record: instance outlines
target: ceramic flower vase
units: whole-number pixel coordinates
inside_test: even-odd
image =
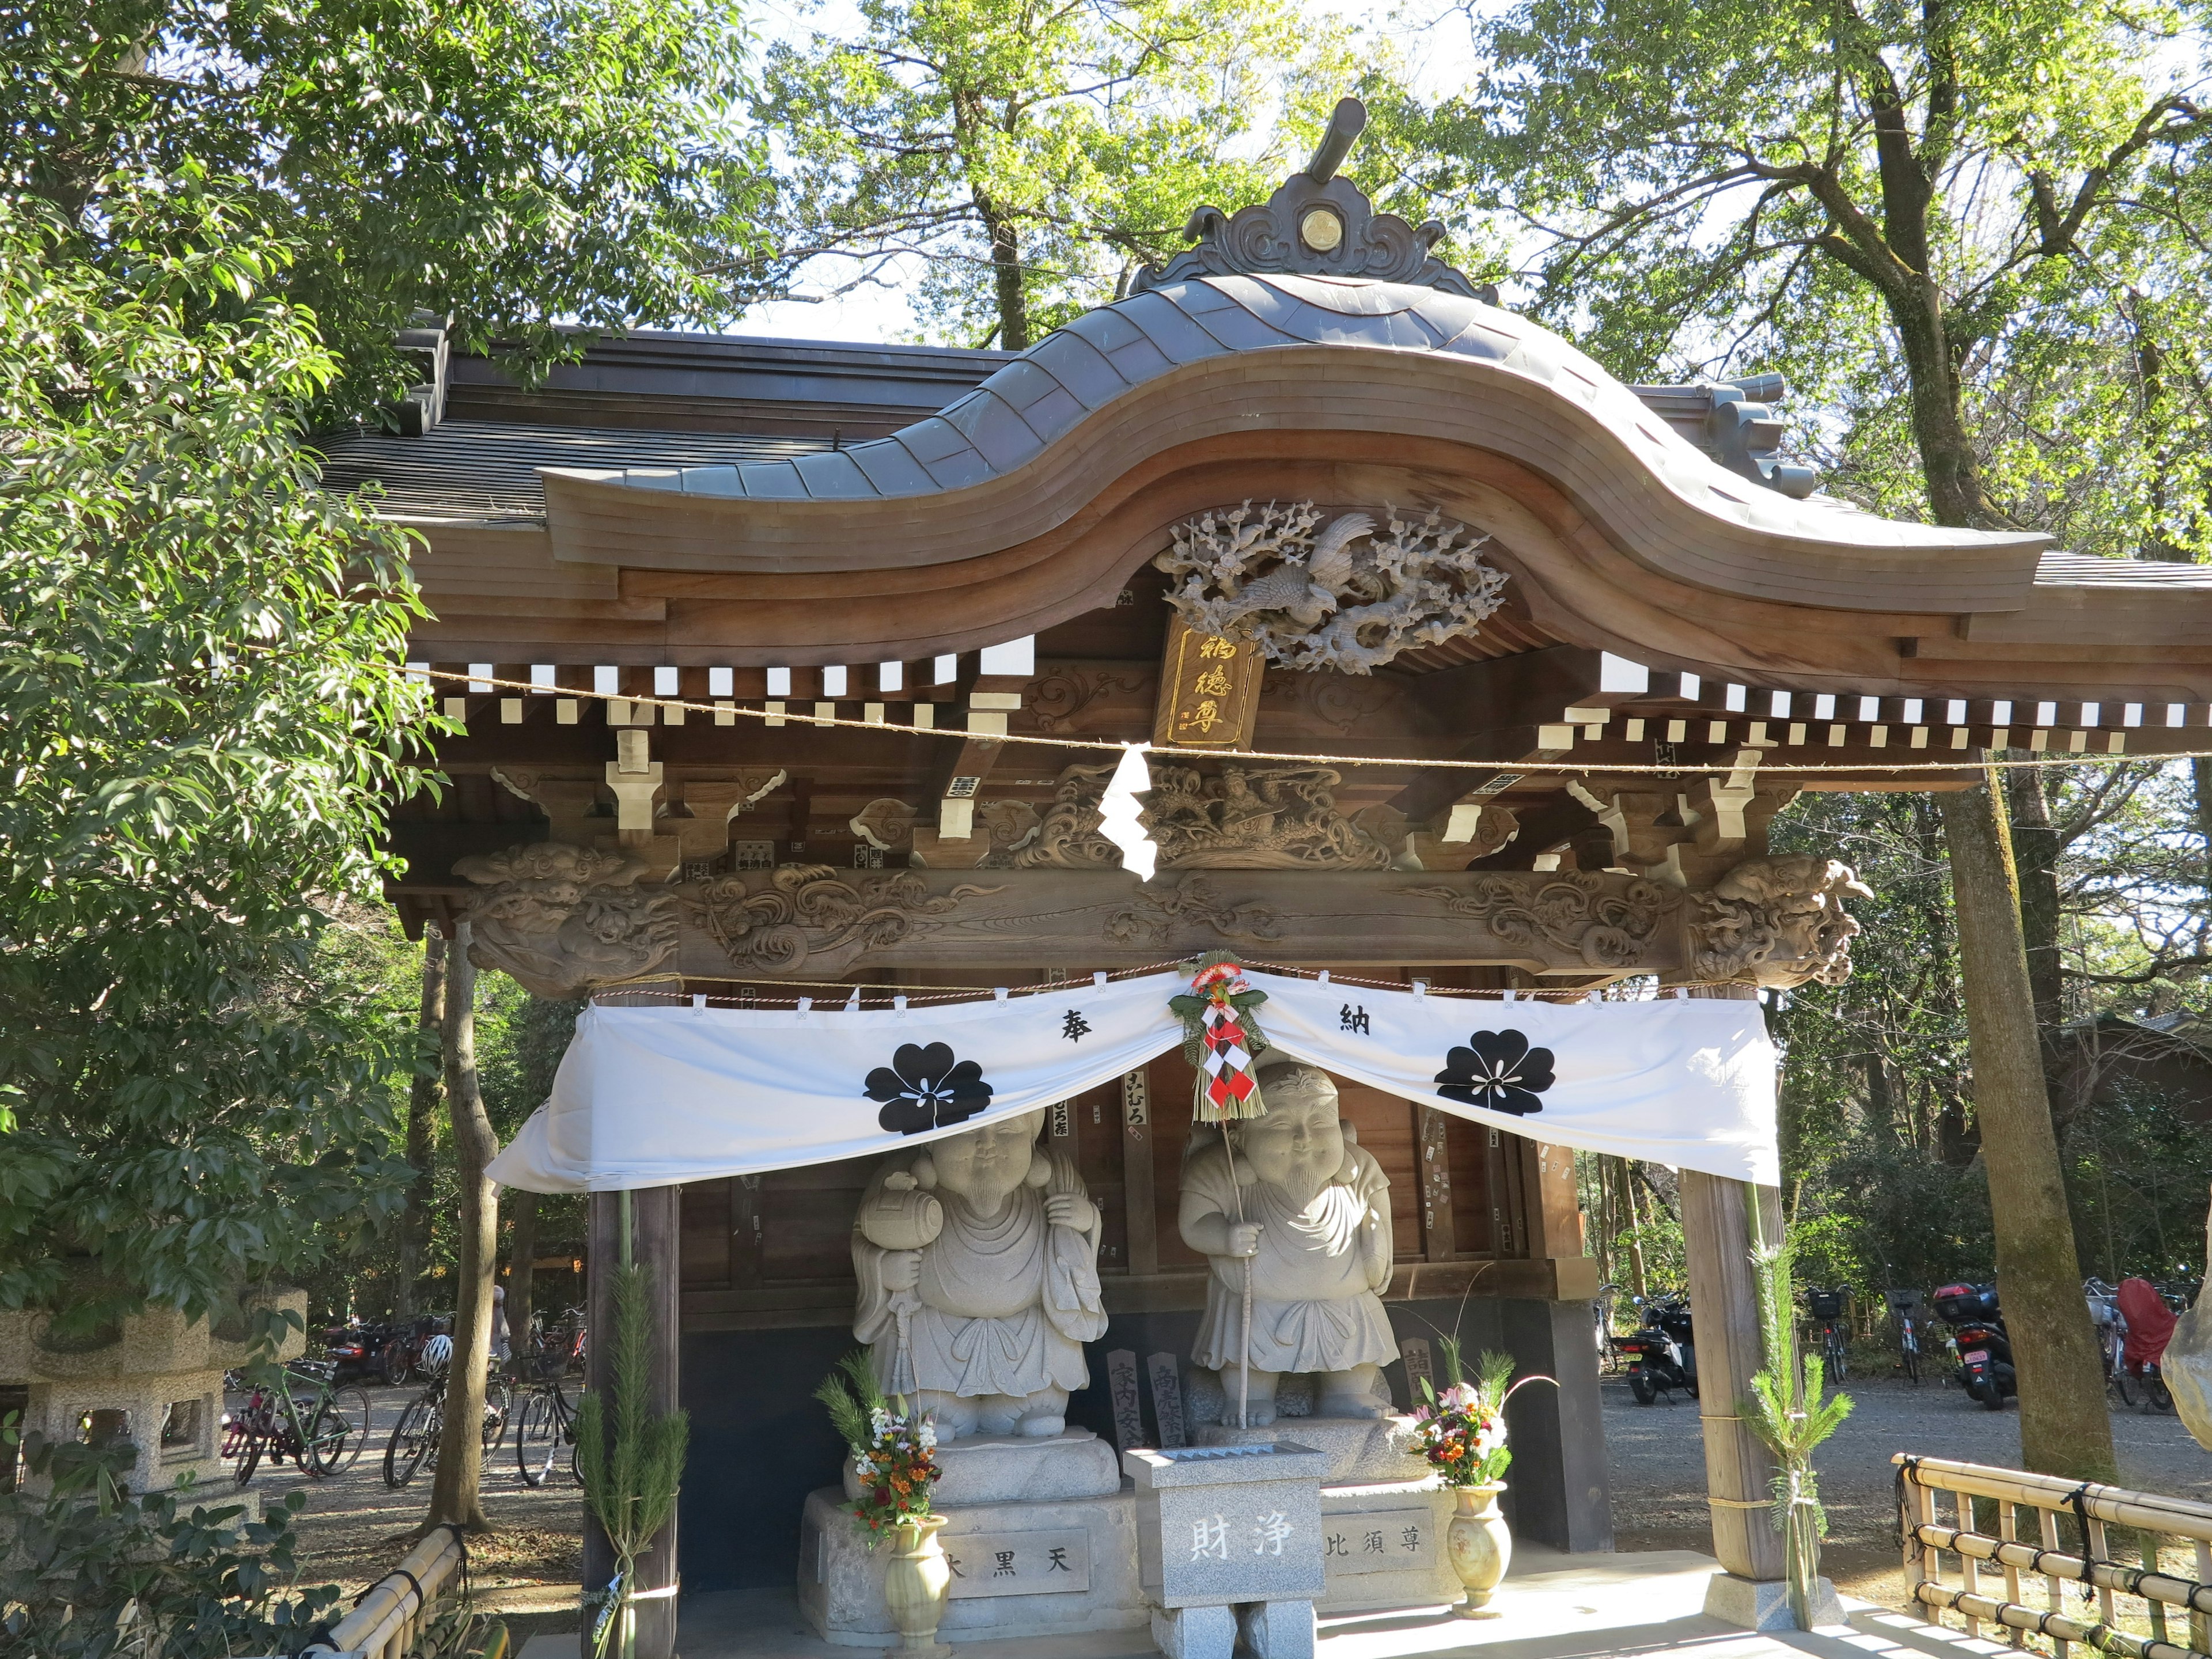
[[[1454,1609],[1462,1617],[1490,1617],[1486,1607],[1510,1565],[1512,1542],[1506,1522],[1496,1505],[1498,1498],[1506,1488],[1504,1482],[1487,1482],[1455,1489],[1458,1506],[1447,1528],[1447,1546],[1451,1566],[1466,1592],[1466,1599]]]
[[[899,1635],[898,1651],[929,1654],[947,1652],[937,1641],[937,1632],[948,1597],[951,1572],[938,1534],[948,1517],[933,1515],[897,1523],[893,1550],[885,1567],[884,1595],[892,1621]]]

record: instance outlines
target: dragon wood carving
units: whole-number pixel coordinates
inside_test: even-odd
[[[1141,823],[1157,848],[1158,868],[1381,870],[1391,866],[1395,853],[1382,839],[1337,811],[1333,793],[1340,775],[1326,768],[1297,767],[1255,769],[1230,764],[1216,777],[1187,768],[1158,764],[1152,769],[1153,788],[1138,793]]]
[[[920,876],[907,872],[854,878],[829,866],[792,866],[777,868],[757,890],[740,873],[720,877],[678,889],[686,919],[704,929],[719,943],[732,964],[775,975],[805,968],[835,975],[866,951],[880,951],[926,930],[969,897],[1000,891],[999,888],[965,884],[932,896]]]
[[[479,967],[504,969],[536,994],[558,998],[577,997],[596,985],[639,977],[663,966],[678,951],[678,918],[672,894],[635,885],[648,867],[642,860],[626,854],[548,841],[457,860],[454,872],[487,890],[475,896],[465,914],[471,924],[470,958]]]
[[[1844,896],[1874,896],[1848,865],[1814,854],[1750,860],[1726,872],[1710,891],[1692,896],[1692,966],[1700,977],[1789,989],[1813,981],[1832,986],[1844,984],[1851,969],[1850,943],[1862,926],[1844,909]]]
[[[1249,500],[1237,507],[1214,509],[1176,528],[1173,544],[1153,562],[1179,582],[1165,596],[1192,629],[1214,636],[1250,638],[1273,660],[1296,670],[1330,669],[1363,677],[1407,649],[1436,644],[1474,632],[1499,608],[1505,575],[1483,561],[1479,551],[1488,540],[1431,511],[1423,519],[1403,518],[1387,507],[1382,531],[1368,513],[1346,513],[1326,524],[1313,501],[1256,507]]]
[[[1657,881],[1605,876],[1595,872],[1565,872],[1532,890],[1525,875],[1481,878],[1464,890],[1447,886],[1408,888],[1407,895],[1439,899],[1449,914],[1479,925],[1508,945],[1532,946],[1540,941],[1577,956],[1591,969],[1632,969],[1645,961],[1681,896],[1680,890]]]
[[[1220,897],[1210,883],[1194,876],[1161,890],[1147,886],[1139,888],[1130,901],[1107,918],[1104,930],[1108,938],[1118,943],[1166,939],[1178,925],[1195,924],[1208,927],[1225,939],[1250,943],[1274,943],[1279,939],[1282,917],[1273,908],[1259,903],[1231,904]]]

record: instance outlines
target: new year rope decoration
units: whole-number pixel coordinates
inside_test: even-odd
[[[1267,1109],[1252,1067],[1258,1055],[1269,1047],[1250,1012],[1267,997],[1244,979],[1242,967],[1228,953],[1217,951],[1202,957],[1188,993],[1170,998],[1169,1006],[1184,1024],[1184,1057],[1198,1072],[1194,1100],[1194,1121],[1208,1123],[1261,1115]]]
[[[1269,1046],[1250,1012],[1267,996],[1244,979],[1242,968],[1227,952],[1215,951],[1201,958],[1188,993],[1171,998],[1169,1005],[1185,1026],[1184,1054],[1197,1073],[1194,1097],[1194,1121],[1219,1125],[1226,1170],[1240,1226],[1246,1225],[1229,1121],[1260,1117],[1267,1109],[1253,1068],[1256,1056]],[[1242,1259],[1240,1361],[1238,1373],[1238,1427],[1249,1428],[1249,1395],[1254,1291],[1252,1260],[1248,1255]]]

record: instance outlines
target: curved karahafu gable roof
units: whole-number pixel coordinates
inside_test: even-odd
[[[1552,481],[1629,555],[1670,576],[1721,592],[1833,609],[1964,612],[2019,604],[2049,537],[1977,532],[1881,519],[1823,497],[1796,501],[1723,468],[1685,440],[1597,363],[1556,334],[1480,300],[1431,288],[1306,275],[1231,273],[1172,283],[1080,315],[937,415],[879,440],[796,459],[686,468],[544,469],[549,526],[561,559],[693,572],[848,573],[951,563],[1018,547],[1127,489],[1124,478],[1173,471],[1175,451],[1202,440],[1242,439],[1261,455],[1275,432],[1344,431],[1449,440],[1507,457]]]

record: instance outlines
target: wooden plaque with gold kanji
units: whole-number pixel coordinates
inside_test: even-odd
[[[1186,746],[1245,749],[1251,745],[1266,660],[1254,642],[1206,635],[1193,631],[1181,618],[1171,615],[1164,648],[1153,741],[1155,747]]]

